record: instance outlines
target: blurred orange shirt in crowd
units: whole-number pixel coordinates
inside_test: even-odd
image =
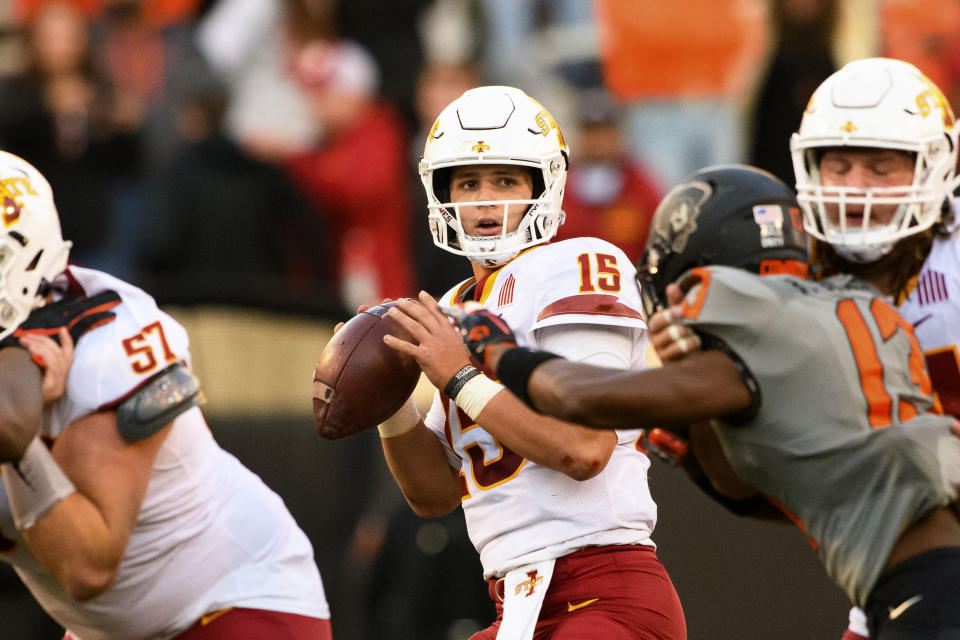
[[[193,13],[198,7],[200,0],[143,0],[144,21],[149,25],[160,26],[181,20]],[[23,23],[30,20],[40,7],[54,0],[13,0],[13,14],[17,23]],[[105,4],[104,0],[55,0],[72,4],[78,7],[92,19],[100,15]]]
[[[766,35],[765,15],[761,0],[685,0],[681,2],[653,0],[597,0],[596,9],[605,79],[608,89],[620,99],[689,98],[723,95],[740,89],[750,68],[758,63],[765,47]]]
[[[881,26],[883,55],[907,61],[915,65],[939,87],[943,90],[955,112],[960,108],[960,3],[955,0],[885,0],[881,5]]]

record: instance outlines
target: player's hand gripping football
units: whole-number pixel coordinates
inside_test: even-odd
[[[55,400],[63,394],[68,373],[73,360],[74,344],[88,331],[115,319],[115,313],[110,310],[121,302],[119,296],[114,291],[107,291],[92,297],[74,298],[49,304],[34,310],[22,324],[9,336],[0,342],[0,348],[19,345],[27,350],[36,364],[43,369],[42,391],[44,403]]]
[[[474,302],[468,302],[460,306],[455,307],[447,312],[457,323],[464,343],[472,356],[487,372],[495,373],[497,362],[505,349],[516,347],[517,343],[515,335],[511,329],[500,317]]]
[[[384,336],[384,343],[396,350],[411,356],[415,359],[428,379],[438,388],[443,389],[451,377],[470,362],[470,356],[466,349],[458,331],[448,316],[442,311],[434,298],[422,290],[419,295],[419,303],[411,299],[401,299],[386,314],[408,331],[418,344],[399,339],[390,335]]]
[[[680,324],[679,320],[682,316],[683,291],[677,284],[669,284],[666,289],[669,306],[653,315],[648,321],[648,327],[651,344],[656,351],[657,355],[663,363],[675,362],[681,360],[701,348],[701,340],[694,332],[684,325]]]

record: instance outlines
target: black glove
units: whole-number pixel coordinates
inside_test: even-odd
[[[60,327],[67,327],[74,344],[89,330],[115,320],[115,313],[110,310],[122,301],[115,291],[106,291],[91,297],[71,297],[33,310],[28,317],[15,331],[0,342],[0,348],[19,345],[21,336],[29,334],[45,335],[60,343],[59,332]]]
[[[509,326],[497,315],[478,305],[472,309],[470,306],[453,309],[451,314],[457,322],[464,343],[473,358],[483,365],[484,369],[489,370],[487,355],[489,348],[495,346],[516,347],[517,343],[515,335]]]

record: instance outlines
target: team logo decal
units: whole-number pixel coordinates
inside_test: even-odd
[[[948,130],[952,129],[955,121],[953,112],[949,103],[940,89],[928,78],[921,73],[918,78],[927,86],[926,90],[916,96],[915,101],[923,117],[927,117],[933,109],[939,110],[941,117],[944,129]]]
[[[439,139],[443,135],[443,131],[437,134],[440,124],[440,120],[438,118],[433,125],[429,133],[428,138],[428,143],[433,140]]]
[[[782,247],[785,243],[783,229],[784,214],[781,205],[755,205],[753,208],[753,217],[760,230],[761,246],[765,248]]]
[[[519,583],[515,589],[515,594],[519,595],[525,591],[524,597],[529,597],[533,595],[536,589],[543,581],[543,576],[538,575],[538,571],[535,569],[527,572],[528,579]]]
[[[683,252],[690,236],[697,228],[697,220],[702,205],[712,193],[712,189],[708,184],[700,182],[693,182],[679,185],[665,197],[654,216],[654,233],[663,239],[672,252]]]
[[[2,202],[2,208],[0,208],[0,218],[3,222],[5,228],[9,228],[13,225],[20,219],[23,208],[20,197],[26,194],[31,195],[37,195],[36,191],[31,187],[29,180],[25,177],[16,177],[12,178],[0,179],[0,202]]]
[[[511,273],[501,288],[499,293],[497,306],[500,307],[508,306],[513,304],[515,284],[516,280],[513,274]]]
[[[483,153],[490,150],[490,145],[486,144],[481,140],[471,147],[471,151],[479,153]]]

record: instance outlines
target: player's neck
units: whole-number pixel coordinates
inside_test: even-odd
[[[491,267],[487,267],[471,261],[471,264],[474,276],[477,281],[490,274],[500,268],[500,266]]]

